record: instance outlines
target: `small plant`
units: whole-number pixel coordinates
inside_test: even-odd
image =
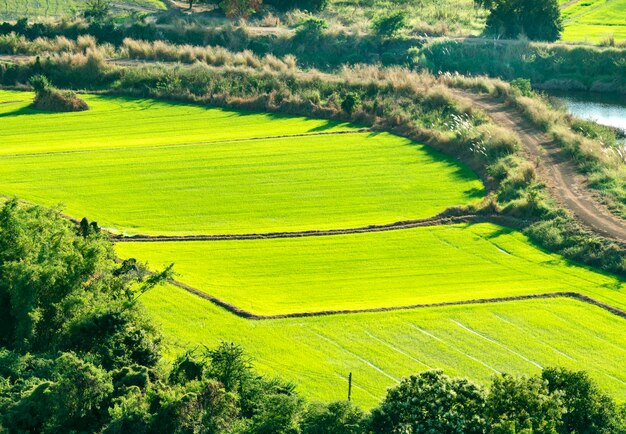
[[[531,97],[535,94],[534,93],[530,80],[521,78],[517,78],[511,82],[511,87],[518,90],[522,96]]]

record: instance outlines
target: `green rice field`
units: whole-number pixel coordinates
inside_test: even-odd
[[[85,216],[115,233],[159,235],[224,234],[351,228],[433,216],[449,207],[479,201],[484,197],[483,185],[468,168],[423,145],[386,133],[372,133],[350,124],[296,117],[231,111],[163,101],[84,95],[92,110],[64,115],[39,112],[28,107],[33,94],[0,90],[0,194],[47,206],[62,205],[63,212],[77,218]],[[228,341],[242,344],[260,372],[293,381],[305,397],[327,401],[346,398],[348,373],[354,373],[353,400],[362,407],[370,408],[403,376],[433,368],[485,382],[496,372],[531,373],[552,365],[585,370],[620,401],[626,400],[626,374],[622,367],[626,354],[626,321],[598,307],[565,297],[381,312],[263,320],[245,320],[198,296],[169,284],[142,295],[147,312],[162,328],[170,357],[188,348]],[[174,262],[177,280],[257,315],[365,309],[558,292],[578,292],[626,310],[626,283],[618,278],[591,270],[536,248],[521,232],[487,223],[427,227],[393,231],[318,237],[229,241],[121,242],[115,247],[120,258],[134,257],[155,269]]]
[[[155,269],[174,262],[178,280],[260,316],[301,312],[386,307],[555,292],[580,292],[626,310],[626,282],[574,265],[556,255],[546,253],[532,246],[526,237],[512,230],[489,224],[428,227],[397,231],[324,237],[208,242],[119,243],[116,248],[121,258],[134,257],[148,262]]]
[[[354,131],[354,127],[332,122],[280,116],[239,113],[193,106],[90,96],[85,98],[93,108],[87,112],[71,114],[38,113],[28,108],[30,94],[2,94],[2,100],[20,102],[0,104],[3,127],[0,134],[0,193],[49,206],[61,204],[65,213],[78,218],[85,216],[116,232],[154,234],[208,234],[266,232],[358,227],[433,216],[452,205],[466,204],[483,198],[482,184],[471,171],[427,148],[403,138],[384,133],[362,133],[316,136],[315,132]],[[274,135],[314,134],[295,137],[269,138]],[[28,135],[24,137],[23,126],[28,121]]]
[[[563,39],[567,41],[578,41],[599,42],[610,37],[614,37],[616,41],[621,41],[626,39],[626,0],[582,0],[573,2],[562,0],[563,8],[563,17],[565,28]]]
[[[497,372],[534,373],[547,366],[564,366],[573,369],[586,369],[599,384],[619,401],[626,401],[626,371],[622,368],[626,355],[626,321],[599,308],[569,299],[538,300],[414,310],[382,314],[374,313],[316,317],[312,318],[257,321],[244,320],[228,313],[210,303],[175,287],[168,286],[158,288],[144,296],[143,301],[156,322],[161,325],[173,352],[205,345],[213,345],[221,340],[239,342],[252,357],[256,368],[267,375],[279,374],[283,378],[293,381],[306,397],[325,401],[345,399],[347,391],[347,376],[352,371],[354,378],[353,399],[359,406],[370,407],[378,403],[387,388],[396,384],[399,379],[412,373],[439,367],[451,375],[467,376],[477,381],[485,382]]]

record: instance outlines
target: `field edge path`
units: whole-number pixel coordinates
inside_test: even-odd
[[[460,98],[471,101],[474,105],[487,113],[496,124],[509,130],[518,136],[523,146],[525,152],[531,161],[537,161],[539,174],[553,198],[572,213],[581,222],[596,232],[622,243],[626,243],[626,222],[611,214],[609,210],[596,199],[593,194],[587,189],[572,160],[565,155],[565,151],[561,148],[543,132],[526,120],[520,112],[506,103],[494,101],[492,97],[454,89],[455,94]]]
[[[281,232],[234,234],[185,235],[179,236],[157,235],[135,235],[131,236],[119,235],[111,235],[112,241],[120,243],[127,242],[178,242],[211,241],[254,240],[331,236],[403,230],[422,227],[427,227],[468,223],[491,223],[518,229],[525,227],[527,222],[516,218],[499,215],[481,215],[471,214],[456,216],[446,216],[441,214],[431,218],[400,221],[388,224],[376,224],[354,228]]]

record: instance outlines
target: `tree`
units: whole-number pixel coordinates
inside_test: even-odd
[[[240,387],[251,375],[251,366],[250,362],[245,355],[242,347],[232,343],[223,342],[216,348],[208,351],[208,357],[211,361],[209,369],[209,375],[222,383],[227,391],[237,391]]]
[[[97,429],[100,413],[105,411],[102,404],[110,395],[113,391],[113,387],[110,374],[103,369],[81,359],[72,353],[63,353],[56,361],[53,376],[54,383],[50,388],[50,402],[53,414],[48,422],[52,427],[58,427],[60,432],[92,432]]]
[[[562,418],[563,424],[558,431],[563,434],[584,434],[589,433],[606,434],[619,432],[616,425],[618,416],[616,405],[610,396],[600,391],[596,384],[591,380],[585,371],[570,371],[563,368],[546,368],[542,373],[542,377],[547,383],[548,390],[552,393],[562,393],[562,399],[566,412]]]
[[[222,0],[219,4],[221,9],[227,17],[232,19],[236,19],[240,18],[246,20],[253,14],[257,12],[260,8],[263,0]]]
[[[252,418],[252,423],[249,432],[251,434],[295,434],[299,432],[298,427],[298,421],[302,406],[302,399],[294,395],[272,394],[261,402],[261,404],[256,413]]]
[[[481,388],[465,379],[448,377],[440,371],[428,371],[402,380],[399,386],[389,390],[381,405],[372,412],[370,428],[375,433],[403,433],[410,434],[427,433],[476,434],[483,433],[486,427],[484,417],[485,397]]]
[[[565,411],[561,399],[560,393],[550,393],[547,382],[538,376],[526,377],[519,377],[503,374],[493,379],[486,401],[486,414],[491,433],[498,434],[514,434],[518,433],[539,434],[556,434],[561,422],[561,417]]]
[[[474,0],[477,4],[486,8],[490,13],[487,19],[487,31],[508,38],[516,38],[520,36],[525,36],[532,40],[555,41],[559,39],[563,28],[561,13],[558,0]]]
[[[358,434],[364,432],[364,413],[357,407],[346,401],[341,401],[328,404],[316,403],[310,405],[305,413],[301,424],[302,434]]]
[[[406,13],[402,11],[397,11],[390,14],[378,16],[372,23],[372,28],[377,35],[382,37],[389,38],[396,36],[401,30],[407,27],[406,21],[407,17]]]

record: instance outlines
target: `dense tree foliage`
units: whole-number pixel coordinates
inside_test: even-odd
[[[474,0],[480,5],[491,11],[487,21],[487,30],[498,35],[508,38],[516,38],[520,36],[525,36],[532,40],[554,41],[560,38],[563,27],[558,0]]]
[[[482,388],[464,379],[453,379],[446,376],[440,371],[430,371],[403,380],[399,386],[390,390],[381,405],[372,414],[372,429],[374,433],[459,433],[472,434],[485,432],[486,422],[484,417],[485,409],[485,398]]]

